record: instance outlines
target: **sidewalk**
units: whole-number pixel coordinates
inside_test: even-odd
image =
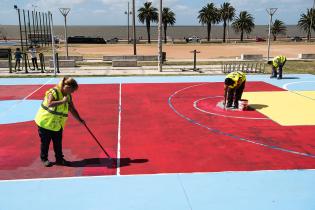
[[[163,71],[160,73],[157,66],[128,67],[110,67],[112,66],[90,67],[89,66],[70,68],[60,68],[60,73],[56,74],[59,76],[65,76],[63,75],[72,76],[114,76],[149,75],[208,75],[212,75],[223,74],[221,65],[201,65],[196,67],[202,72],[190,70],[192,67],[191,65],[183,66],[175,65],[177,66],[163,66]],[[5,68],[0,68],[0,77],[26,77],[33,76],[31,77],[39,76],[37,77],[50,76],[54,75],[54,68],[46,68],[45,74],[39,71],[35,71],[29,70],[29,73],[26,74],[24,70],[17,72],[9,73],[9,69]]]

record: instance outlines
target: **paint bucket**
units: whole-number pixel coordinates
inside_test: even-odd
[[[243,99],[239,100],[239,111],[242,111],[247,110],[248,106],[248,100],[246,99]]]

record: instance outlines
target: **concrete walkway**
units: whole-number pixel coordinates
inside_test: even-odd
[[[117,76],[140,75],[200,75],[214,75],[223,74],[221,65],[207,65],[197,66],[201,72],[191,70],[192,65],[182,66],[177,65],[175,66],[164,66],[162,72],[159,71],[157,66],[128,67],[118,67],[104,66],[98,67],[100,66],[94,67],[89,66],[70,68],[61,68],[59,74],[60,76],[65,75],[88,76]],[[39,71],[35,71],[29,70],[29,73],[26,74],[24,70],[17,72],[9,73],[9,70],[6,68],[0,68],[0,77],[18,77],[39,76],[37,77],[46,76],[54,76],[54,68],[46,68],[45,74]]]

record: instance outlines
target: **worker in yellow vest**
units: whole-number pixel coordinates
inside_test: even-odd
[[[234,103],[234,108],[238,109],[238,103],[242,96],[245,87],[246,79],[246,74],[240,71],[236,71],[230,73],[226,76],[224,88],[224,106],[227,108],[233,108],[233,101]]]
[[[282,73],[283,67],[285,64],[287,60],[286,56],[280,55],[275,57],[274,58],[272,61],[268,61],[268,64],[271,65],[272,65],[272,75],[269,77],[272,78],[282,79]]]
[[[65,160],[63,155],[62,148],[62,138],[63,130],[67,120],[68,116],[68,110],[73,115],[75,119],[84,124],[84,120],[80,116],[73,103],[71,94],[78,89],[78,84],[73,78],[69,77],[64,77],[57,86],[48,90],[45,94],[44,99],[36,115],[35,119],[38,129],[39,136],[41,140],[40,151],[40,156],[41,160],[46,167],[52,166],[52,163],[48,160],[48,156],[49,146],[52,139],[53,145],[57,165],[69,165],[69,162]]]

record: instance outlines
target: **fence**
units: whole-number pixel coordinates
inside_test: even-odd
[[[239,71],[247,73],[265,73],[265,68],[266,64],[263,62],[230,62],[226,63],[222,63],[222,72],[224,73],[228,73],[236,71]]]

